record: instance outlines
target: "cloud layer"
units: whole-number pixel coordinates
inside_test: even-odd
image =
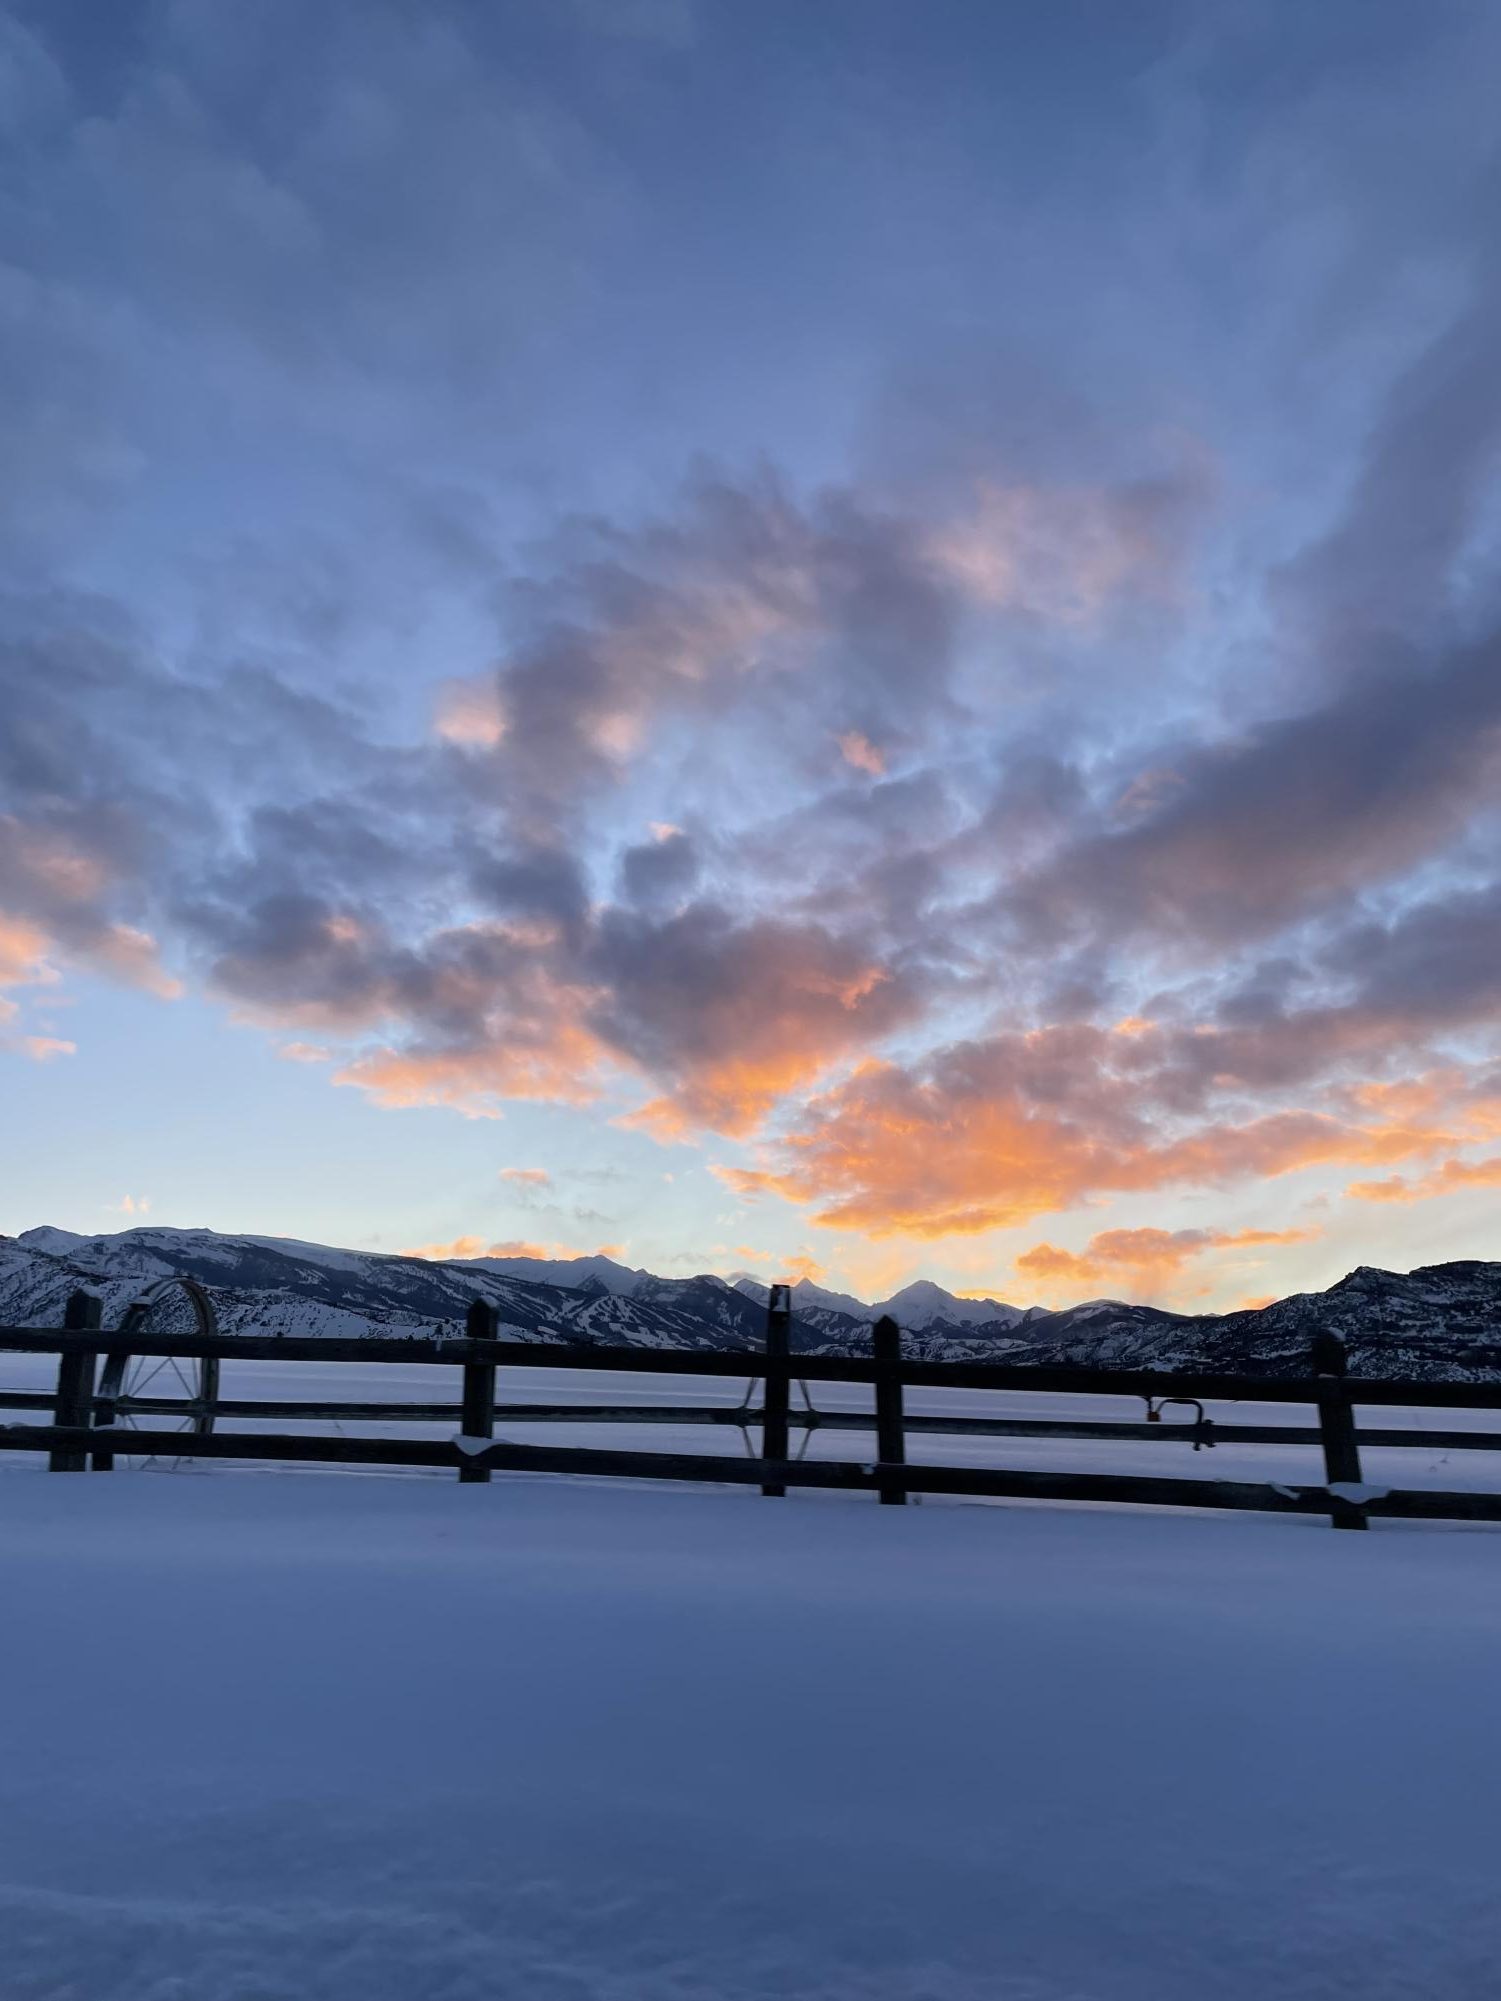
[[[1501,1052],[1501,416],[1496,191],[1478,86],[1494,36],[1477,14],[1444,36],[1398,20],[1356,98],[1408,78],[1400,187],[1319,37],[1289,26],[1266,86],[1261,29],[1217,15],[1185,40],[1167,11],[1101,36],[1097,77],[1041,29],[1007,119],[933,26],[908,50],[884,6],[859,21],[874,98],[921,71],[944,111],[898,172],[871,101],[841,69],[809,112],[793,66],[750,66],[736,9],[674,7],[672,33],[618,37],[588,8],[501,22],[468,7],[269,9],[253,20],[179,0],[96,45],[0,11],[0,87],[18,109],[0,275],[0,436],[14,468],[0,591],[0,1041],[10,1053],[62,1061],[74,1039],[50,1008],[78,978],[211,1003],[370,1105],[492,1118],[540,1102],[708,1153],[729,1196],[854,1239],[970,1239],[1133,1198],[1234,1191],[1323,1171],[1360,1204],[1404,1205],[1490,1184],[1486,1113]],[[1201,1262],[1308,1238],[1231,1223],[1088,1228],[1016,1253],[1036,1283],[1165,1285]],[[1032,100],[1077,114],[1098,147],[1005,221],[987,191],[1035,171],[1016,129]],[[705,225],[688,161],[721,161],[726,212]],[[715,126],[766,169],[742,189]],[[547,1186],[542,1167],[511,1171],[511,1200]],[[1232,246],[1190,285],[1191,245]],[[1266,191],[1299,186],[1301,230]]]

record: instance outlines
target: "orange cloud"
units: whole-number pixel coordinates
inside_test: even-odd
[[[837,742],[845,763],[873,777],[882,777],[886,770],[885,756],[861,731],[851,730],[838,736]]]
[[[508,1167],[500,1170],[498,1178],[504,1181],[527,1186],[544,1187],[551,1187],[551,1177],[547,1170],[539,1168]]]
[[[183,991],[182,983],[163,969],[159,962],[157,942],[150,934],[130,926],[117,924],[109,927],[89,945],[88,958],[116,977],[164,999],[179,999]]]
[[[49,940],[39,928],[23,920],[0,913],[0,987],[52,983],[58,979],[57,971],[48,963]]]
[[[501,1046],[468,1050],[400,1051],[386,1046],[361,1056],[334,1074],[332,1082],[365,1090],[379,1106],[389,1109],[447,1106],[470,1118],[501,1118],[505,1099],[531,1099],[578,1104],[593,1101],[598,1091],[586,1080],[597,1053],[590,1038],[563,1033],[551,1047],[518,1049]]]
[[[1079,1253],[1043,1242],[1017,1257],[1014,1270],[1024,1278],[1040,1281],[1049,1290],[1062,1286],[1091,1286],[1123,1279],[1134,1292],[1152,1295],[1181,1274],[1188,1265],[1215,1250],[1260,1248],[1310,1241],[1321,1233],[1314,1228],[1248,1229],[1227,1232],[1198,1229],[1167,1230],[1148,1227],[1105,1231],[1094,1235]]]
[[[407,1247],[399,1255],[441,1262],[456,1261],[465,1262],[483,1259],[563,1261],[585,1256],[617,1258],[623,1255],[623,1247],[616,1244],[602,1245],[591,1251],[581,1247],[562,1244],[549,1245],[523,1240],[486,1241],[478,1236],[461,1236],[449,1242]]]
[[[622,1120],[667,1140],[706,1128],[733,1134],[750,1130],[788,1093],[917,1013],[921,997],[913,980],[886,969],[820,926],[760,920],[740,926],[710,906],[682,911],[668,921],[622,920],[582,969],[588,977],[568,978],[550,965],[538,942],[490,921],[456,928],[431,940],[420,967],[393,940],[332,929],[326,916],[304,926],[291,951],[234,955],[220,962],[216,977],[253,1012],[283,1027],[366,1028],[411,1017],[413,989],[421,993],[421,1018],[437,1024],[432,1039],[367,1047],[335,1073],[334,1082],[366,1090],[382,1106],[446,1105],[474,1117],[498,1117],[510,1097],[582,1104],[597,1098],[603,1075],[630,1070],[656,1079],[660,1095]],[[442,1031],[450,1021],[473,1025],[464,1039],[450,1041]]]
[[[503,741],[506,733],[506,718],[501,704],[497,676],[491,675],[473,678],[453,678],[440,683],[437,694],[434,725],[437,734],[446,741],[462,746],[493,749]]]
[[[47,957],[51,943],[42,931],[28,922],[0,914],[0,988],[52,984],[59,976]],[[0,1045],[18,1051],[32,1061],[45,1062],[60,1056],[76,1054],[76,1044],[50,1035],[16,1033],[12,1026],[22,1015],[19,1004],[0,995]]]
[[[1409,1120],[1442,1116],[1466,1090],[1467,1080],[1462,1069],[1432,1069],[1415,1078],[1363,1081],[1348,1088],[1348,1100],[1367,1114],[1375,1114],[1386,1119]]]
[[[681,1138],[697,1127],[735,1135],[753,1129],[785,1096],[808,1088],[820,1075],[918,1018],[925,999],[921,977],[905,968],[890,969],[852,938],[816,922],[760,916],[744,922],[713,903],[699,902],[662,921],[624,917],[606,927],[591,963],[605,989],[590,1021],[623,1059],[656,1081],[657,1096],[629,1119],[658,1138]]]
[[[733,1247],[735,1256],[747,1263],[773,1268],[781,1278],[793,1280],[806,1278],[814,1282],[821,1282],[826,1277],[826,1267],[808,1253],[789,1254],[763,1251],[741,1244]]]
[[[183,986],[160,966],[157,942],[149,933],[123,923],[98,926],[67,947],[68,958],[164,999],[179,998]],[[0,986],[55,983],[59,976],[46,955],[60,953],[63,948],[34,924],[0,914]]]
[[[291,1035],[316,1030],[371,1037],[334,1072],[333,1082],[365,1090],[385,1107],[448,1106],[473,1117],[498,1117],[511,1097],[579,1104],[597,1099],[604,1078],[630,1073],[653,1080],[657,1095],[623,1121],[669,1140],[707,1128],[731,1134],[749,1131],[785,1096],[919,1015],[924,998],[918,976],[885,967],[847,938],[816,923],[760,917],[742,922],[714,903],[695,904],[662,918],[620,910],[587,941],[568,935],[559,920],[475,921],[431,934],[414,948],[365,919],[306,900],[246,928],[214,966],[213,981],[244,1016]]]
[[[484,1255],[484,1240],[477,1236],[462,1236],[448,1242],[406,1247],[398,1254],[432,1261],[472,1260]],[[540,1257],[544,1253],[538,1246],[535,1253]]]
[[[32,1061],[45,1062],[62,1055],[72,1055],[77,1053],[77,1045],[71,1041],[49,1036],[37,1035],[25,1035],[20,1037],[18,1046]]]
[[[382,1047],[366,1050],[334,1074],[334,1083],[363,1089],[383,1108],[448,1106],[470,1117],[501,1118],[503,1101],[517,1098],[576,1104],[592,1102],[598,1095],[597,1075],[609,1054],[583,1021],[590,994],[554,980],[540,967],[529,966],[498,990],[460,965],[435,984],[457,1013],[481,1016],[489,1038],[466,1047]]]
[[[1345,1190],[1346,1195],[1357,1200],[1373,1203],[1407,1204],[1438,1197],[1474,1187],[1501,1186],[1501,1155],[1477,1161],[1449,1158],[1423,1177],[1411,1181],[1395,1175],[1383,1179],[1352,1182]]]
[[[928,1239],[1013,1226],[1106,1192],[1225,1184],[1244,1177],[1276,1177],[1333,1161],[1377,1165],[1431,1154],[1453,1146],[1453,1135],[1418,1125],[1343,1120],[1311,1111],[1276,1112],[1242,1124],[1213,1123],[1179,1136],[1166,1135],[1139,1115],[1130,1083],[1091,1071],[1088,1039],[1077,1050],[1062,1036],[1045,1069],[1033,1065],[1024,1094],[1016,1073],[1018,1057],[1030,1063],[1046,1034],[1014,1046],[978,1045],[955,1052],[934,1078],[923,1079],[891,1063],[868,1062],[843,1084],[812,1101],[803,1127],[773,1145],[771,1167],[716,1170],[725,1184],[746,1197],[772,1193],[813,1209],[818,1223],[844,1229]],[[1066,1112],[1052,1108],[1043,1089],[1067,1104]]]
[[[1120,1036],[1136,1037],[1152,1032],[1156,1025],[1149,1019],[1134,1014],[1119,1019],[1113,1026],[1113,1033]]]
[[[795,1254],[784,1258],[780,1261],[783,1272],[793,1280],[804,1279],[819,1283],[826,1275],[826,1267],[809,1254]]]

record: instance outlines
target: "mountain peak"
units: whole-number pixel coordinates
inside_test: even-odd
[[[902,1324],[922,1329],[937,1321],[960,1326],[975,1326],[997,1322],[1010,1326],[1022,1319],[1022,1310],[991,1298],[973,1299],[960,1297],[927,1279],[916,1279],[871,1309],[874,1315],[888,1314]]]
[[[765,1336],[765,1285],[748,1275],[663,1280],[608,1259],[440,1261],[320,1246],[300,1240],[153,1225],[91,1236],[41,1226],[0,1242],[0,1321],[13,1325],[58,1326],[69,1294],[83,1283],[103,1297],[105,1327],[111,1327],[146,1279],[180,1274],[209,1285],[225,1333],[394,1334],[460,1325],[476,1296],[494,1305],[503,1327],[528,1339],[602,1342],[675,1351],[758,1349]],[[889,1310],[925,1358],[960,1360],[1006,1359],[1049,1367],[1088,1365],[1270,1375],[1307,1373],[1313,1337],[1334,1332],[1347,1343],[1352,1374],[1501,1381],[1501,1263],[1456,1261],[1399,1273],[1361,1266],[1325,1291],[1291,1295],[1261,1308],[1195,1316],[1106,1298],[1055,1311],[962,1299],[920,1279],[874,1306],[803,1280],[793,1288],[794,1352],[866,1354],[871,1320]]]

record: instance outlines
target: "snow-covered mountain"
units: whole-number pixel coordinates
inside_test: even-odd
[[[92,1237],[44,1226],[0,1241],[0,1325],[58,1326],[68,1294],[81,1285],[100,1293],[108,1326],[146,1281],[173,1273],[195,1276],[212,1289],[223,1331],[341,1335],[458,1332],[476,1295],[495,1305],[504,1333],[545,1341],[591,1340],[672,1350],[756,1348],[764,1338],[766,1287],[743,1277],[732,1284],[713,1274],[669,1280],[604,1259],[435,1261],[338,1249],[287,1239],[154,1227]],[[1190,1317],[1143,1305],[1100,1299],[1055,1312],[959,1298],[923,1280],[873,1305],[802,1282],[793,1288],[793,1346],[798,1352],[866,1353],[871,1320],[888,1311],[904,1329],[907,1352],[924,1358],[1274,1374],[1305,1372],[1313,1335],[1331,1330],[1346,1339],[1354,1374],[1501,1380],[1501,1263],[1465,1261],[1399,1274],[1362,1267],[1323,1293],[1297,1294],[1257,1310]],[[186,1298],[163,1309],[190,1324]]]
[[[791,1288],[795,1312],[805,1317],[818,1313],[832,1313],[869,1323],[889,1314],[906,1330],[925,1330],[936,1325],[949,1329],[977,1326],[1013,1327],[1044,1310],[1022,1309],[992,1299],[958,1296],[927,1280],[916,1280],[884,1300],[868,1303],[853,1296],[828,1290],[804,1277]],[[763,1306],[768,1296],[769,1286],[751,1275],[738,1274],[731,1283]]]
[[[524,1257],[503,1259],[487,1258],[460,1261],[465,1268],[474,1267],[539,1283],[571,1289],[584,1289],[592,1283],[615,1296],[629,1297],[635,1294],[643,1282],[661,1283],[643,1269],[632,1269],[604,1255],[588,1255],[565,1259],[544,1259]]]
[[[437,1261],[321,1247],[289,1239],[222,1235],[212,1231],[147,1227],[92,1238],[46,1227],[0,1240],[0,1324],[57,1324],[68,1292],[82,1284],[102,1295],[107,1326],[147,1281],[173,1273],[195,1277],[211,1288],[224,1331],[344,1335],[458,1332],[475,1296],[496,1306],[503,1333],[542,1340],[624,1342],[669,1348],[738,1347],[761,1340],[765,1315],[717,1277],[666,1282],[641,1273],[642,1297],[612,1289],[597,1270],[584,1274],[577,1285],[564,1286],[523,1276],[526,1261]],[[176,1309],[188,1325],[186,1298]]]

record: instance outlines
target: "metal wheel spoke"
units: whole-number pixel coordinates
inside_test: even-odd
[[[138,1397],[144,1394],[146,1387],[159,1376],[168,1365],[167,1358],[158,1358],[151,1367],[147,1368],[143,1363],[136,1363],[127,1378],[123,1394],[128,1397]]]
[[[141,1468],[161,1463],[171,1470],[189,1462],[192,1452],[137,1454],[131,1452],[127,1436],[132,1429],[171,1432],[188,1441],[194,1436],[211,1434],[214,1421],[213,1405],[217,1396],[218,1370],[214,1360],[151,1354],[151,1341],[144,1329],[156,1304],[182,1287],[191,1301],[198,1334],[211,1338],[219,1332],[212,1302],[205,1288],[194,1279],[178,1276],[152,1282],[126,1309],[119,1332],[128,1338],[140,1334],[140,1350],[114,1365],[118,1370],[116,1395],[120,1404],[112,1431],[118,1435],[102,1448]],[[133,1410],[128,1406],[143,1399],[155,1387],[151,1400],[167,1407],[159,1411]]]

